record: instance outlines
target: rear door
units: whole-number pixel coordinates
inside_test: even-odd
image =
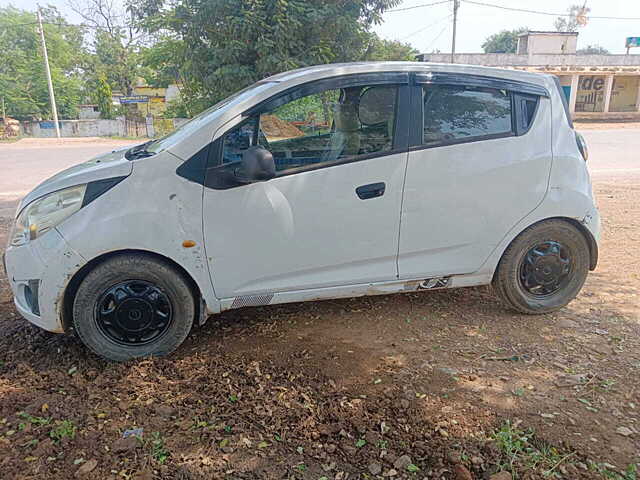
[[[400,278],[423,278],[442,275],[472,273],[478,269],[509,230],[540,203],[546,194],[551,163],[551,105],[545,89],[532,85],[474,76],[435,74],[417,77],[412,104],[416,110],[412,121],[413,133],[408,162],[402,213],[398,264]]]

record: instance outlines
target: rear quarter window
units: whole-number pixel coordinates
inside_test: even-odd
[[[454,85],[429,85],[423,87],[423,144],[427,146],[468,141],[490,137],[507,136],[513,134],[511,93],[505,90],[481,87],[470,87]]]

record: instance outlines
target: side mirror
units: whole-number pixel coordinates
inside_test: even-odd
[[[240,171],[235,175],[242,183],[248,183],[268,180],[275,177],[275,164],[273,156],[269,151],[259,146],[253,146],[243,152]]]

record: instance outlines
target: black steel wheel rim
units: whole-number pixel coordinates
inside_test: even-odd
[[[128,280],[117,284],[107,289],[101,296],[97,304],[95,317],[98,328],[107,338],[121,345],[138,346],[147,344],[156,341],[166,333],[173,321],[173,309],[169,297],[161,288],[149,282],[138,280]]]
[[[570,280],[573,262],[569,248],[557,241],[544,241],[531,248],[522,259],[519,271],[519,281],[525,292],[536,297],[546,297],[554,294],[563,288]]]

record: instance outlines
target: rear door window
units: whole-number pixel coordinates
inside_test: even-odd
[[[512,104],[511,93],[506,90],[491,88],[433,84],[423,86],[423,145],[431,146],[509,136],[514,133],[512,122]]]

